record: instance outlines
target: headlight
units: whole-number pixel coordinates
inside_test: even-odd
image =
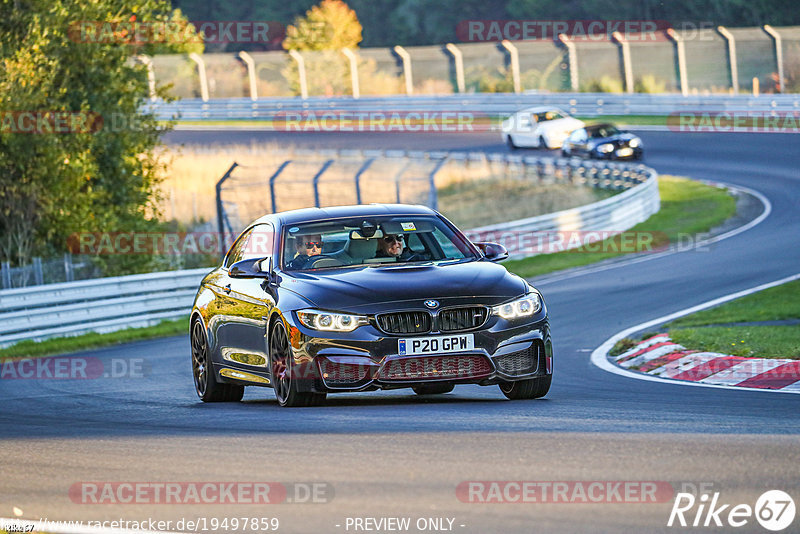
[[[632,148],[636,148],[640,146],[641,145],[641,141],[639,138],[635,137],[629,141],[629,146]]]
[[[599,152],[604,153],[608,153],[613,152],[614,148],[613,144],[609,143],[600,144],[597,148]]]
[[[301,323],[308,328],[323,331],[329,331],[348,332],[352,331],[358,327],[368,323],[367,317],[363,316],[344,314],[314,310],[302,310],[297,312],[297,316]]]
[[[518,318],[531,316],[541,310],[542,304],[540,294],[533,292],[525,296],[516,300],[503,304],[492,307],[492,313],[501,317],[507,320]]]

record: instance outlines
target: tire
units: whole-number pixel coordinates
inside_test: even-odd
[[[506,382],[499,385],[502,392],[507,398],[512,400],[533,399],[544,397],[548,392],[550,388],[552,379],[552,375],[547,375],[542,377],[512,382]]]
[[[509,150],[514,151],[518,149],[519,148],[514,142],[510,133],[507,137],[506,142],[507,147],[508,146]]]
[[[540,135],[539,138],[539,148],[550,149],[550,148],[545,139],[543,135]]]
[[[451,392],[454,388],[454,384],[440,383],[436,383],[434,384],[428,384],[412,386],[413,391],[418,395],[428,395],[443,394]]]
[[[292,354],[284,323],[279,319],[273,324],[269,341],[269,356],[272,386],[280,407],[300,407],[317,406],[323,404],[326,397],[325,393],[304,392],[298,391],[296,379],[292,375]]]
[[[202,321],[196,319],[192,321],[190,337],[192,357],[192,367],[195,390],[199,398],[205,402],[237,402],[242,399],[244,392],[244,386],[218,382],[210,360],[207,336]]]

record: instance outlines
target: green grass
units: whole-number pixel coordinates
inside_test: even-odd
[[[609,122],[619,125],[628,125],[632,126],[641,125],[646,125],[667,126],[667,115],[602,115],[598,116],[588,116],[576,117],[591,124]]]
[[[775,358],[785,358],[800,359],[800,327],[794,326],[763,326],[711,327],[689,328],[671,330],[669,334],[673,341],[693,350],[707,351],[746,357]]]
[[[729,323],[800,319],[800,280],[771,288],[724,304],[711,309],[706,310],[675,320],[667,326],[672,327],[688,327]],[[796,327],[799,332],[800,327]]]
[[[661,209],[647,220],[631,228],[626,234],[631,235],[635,232],[653,236],[652,245],[644,242],[632,252],[617,252],[612,250],[620,249],[620,237],[615,237],[595,245],[593,249],[610,250],[606,252],[591,252],[582,247],[574,250],[549,254],[543,254],[528,258],[504,262],[505,267],[522,277],[531,277],[559,270],[586,265],[631,253],[645,253],[674,242],[683,234],[694,234],[706,232],[735,214],[737,202],[726,191],[684,178],[662,175],[659,179],[659,191],[661,198]]]
[[[778,286],[675,320],[667,325],[672,339],[688,348],[749,357],[800,359],[800,325],[769,325],[705,326],[708,325],[723,325],[727,323],[755,323],[763,321],[792,320],[800,320],[800,280]]]
[[[76,336],[47,339],[41,342],[23,341],[9,347],[0,349],[0,359],[32,357],[36,357],[66,353],[146,339],[172,336],[187,333],[189,321],[188,316],[180,319],[163,321],[156,325],[148,327],[126,329],[110,333],[89,333]]]

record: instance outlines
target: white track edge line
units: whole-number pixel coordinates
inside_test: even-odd
[[[691,179],[706,184],[724,187],[730,190],[739,191],[749,194],[757,198],[764,205],[764,210],[758,217],[747,223],[722,234],[699,241],[690,248],[683,250],[668,250],[661,252],[632,258],[604,265],[584,269],[561,275],[556,275],[536,281],[534,276],[527,279],[534,282],[535,287],[542,286],[547,284],[607,270],[626,266],[663,257],[674,254],[689,252],[699,247],[712,244],[734,236],[750,229],[759,224],[772,213],[772,205],[765,195],[757,191],[744,186],[729,184],[724,182],[698,179]]]
[[[793,275],[711,300],[628,328],[614,335],[593,351],[590,359],[591,363],[605,371],[622,376],[635,379],[680,385],[726,389],[735,389],[745,391],[759,391],[773,393],[800,394],[800,391],[786,391],[713,384],[708,384],[690,381],[676,380],[657,377],[625,369],[610,362],[606,356],[617,341],[631,334],[641,330],[668,322],[677,318],[773,287],[789,282],[800,279],[800,272]]]

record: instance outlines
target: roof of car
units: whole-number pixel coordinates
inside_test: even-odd
[[[538,113],[552,111],[556,111],[565,115],[569,115],[561,109],[555,106],[533,106],[535,107],[526,108],[519,111],[520,112]]]
[[[276,213],[260,217],[255,223],[279,220],[283,224],[292,224],[319,220],[351,217],[397,215],[436,215],[435,211],[425,206],[419,205],[393,204],[375,204],[369,204],[338,206],[319,208],[306,208]]]

